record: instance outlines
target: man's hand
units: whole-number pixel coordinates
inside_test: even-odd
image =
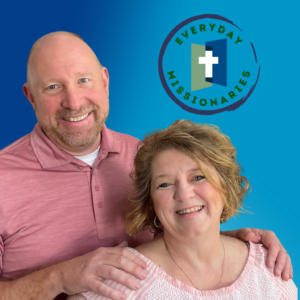
[[[141,285],[138,279],[145,279],[147,275],[145,271],[146,263],[124,247],[128,244],[124,242],[117,247],[105,248],[100,248],[88,254],[63,262],[45,268],[15,280],[0,282],[0,300],[26,300],[30,299],[41,300],[52,300],[60,293],[73,294],[80,293],[84,291],[91,291],[114,300],[125,299],[125,294],[105,285],[102,281],[105,279],[111,279],[133,290],[140,288]]]
[[[261,243],[268,249],[268,253],[267,260],[266,264],[268,268],[273,268],[275,263],[274,272],[275,276],[280,276],[281,274],[282,279],[286,281],[293,278],[293,271],[290,258],[286,251],[276,236],[274,232],[267,230],[263,230],[252,228],[243,228],[238,230],[232,231],[222,232],[222,234],[237,238],[241,240],[248,241],[255,243]]]
[[[125,242],[116,247],[104,248],[100,248],[92,252],[65,262],[60,264],[60,276],[62,287],[62,292],[69,294],[74,294],[86,291],[91,291],[111,299],[125,299],[125,294],[110,287],[101,282],[105,279],[110,279],[122,284],[130,289],[134,290],[139,289],[141,285],[138,279],[144,280],[147,275],[144,270],[146,267],[146,263],[141,259],[128,250],[124,248],[128,244]]]

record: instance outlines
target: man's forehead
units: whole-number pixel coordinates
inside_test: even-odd
[[[83,47],[68,47],[64,46],[58,47],[45,47],[38,49],[36,53],[33,53],[32,59],[30,63],[30,68],[32,71],[40,73],[41,72],[46,73],[51,72],[57,69],[62,71],[69,70],[74,70],[73,73],[92,73],[99,70],[100,65],[98,60],[94,53],[90,49]]]
[[[52,66],[55,67],[65,66],[80,65],[80,64],[85,65],[89,65],[93,66],[97,60],[96,56],[90,51],[86,51],[83,49],[77,48],[73,48],[69,49],[64,47],[60,49],[56,48],[52,50],[51,48],[46,48],[42,50],[34,56],[32,62],[31,66],[42,66],[44,65],[51,68]]]
[[[89,46],[79,37],[74,35],[74,34],[66,32],[54,32],[43,36],[35,42],[31,50],[31,52],[33,52],[38,49],[42,47],[49,47],[53,46],[55,47],[59,45],[60,44],[70,45],[75,43],[76,44],[85,46],[89,48]]]
[[[50,58],[57,60],[61,59],[64,60],[71,60],[75,56],[79,56],[90,57],[97,60],[96,56],[92,50],[84,41],[77,37],[70,34],[64,33],[54,33],[45,36],[39,39],[34,45],[31,51],[28,63],[29,65],[33,64],[37,60],[46,60]]]
[[[99,72],[99,68],[101,71],[101,65],[95,54],[89,46],[79,37],[72,35],[74,34],[63,32],[58,32],[49,34],[39,39],[33,46],[28,62],[27,76],[28,82],[34,80],[40,79],[44,79],[51,76],[57,77],[57,73],[60,71],[64,73],[67,71],[74,73],[76,72],[87,73]]]
[[[74,38],[69,40],[59,39],[52,39],[48,40],[44,43],[38,44],[32,52],[31,59],[33,62],[38,59],[39,60],[43,60],[47,61],[50,58],[57,60],[67,60],[71,61],[74,57],[77,58],[78,56],[95,58],[95,54],[88,45],[78,39]]]

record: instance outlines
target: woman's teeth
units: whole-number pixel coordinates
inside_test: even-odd
[[[186,214],[191,212],[198,211],[203,210],[201,209],[205,206],[197,206],[199,207],[194,207],[189,209],[183,210],[179,210],[175,213],[182,215],[182,214]]]

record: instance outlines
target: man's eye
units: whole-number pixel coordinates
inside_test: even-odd
[[[163,184],[159,185],[159,188],[165,188],[171,185],[168,183],[161,183]]]
[[[200,175],[196,176],[194,178],[195,181],[200,181],[205,178],[204,176]]]
[[[81,83],[85,83],[89,81],[89,79],[87,78],[82,78],[78,81]]]
[[[51,85],[47,88],[51,90],[52,90],[56,88],[58,86],[56,85]]]

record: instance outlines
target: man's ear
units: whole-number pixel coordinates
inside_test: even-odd
[[[102,73],[104,85],[106,91],[108,96],[109,96],[109,79],[108,70],[104,67],[102,67]]]
[[[36,106],[36,102],[35,104],[34,98],[30,90],[28,83],[25,83],[23,86],[23,92],[25,96],[33,107],[33,108],[35,112]]]

